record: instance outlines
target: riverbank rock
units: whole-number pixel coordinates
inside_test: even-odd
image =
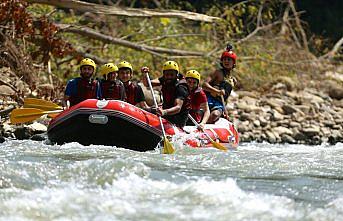
[[[239,99],[235,105],[237,113],[234,117],[240,119],[238,122],[238,130],[242,136],[242,141],[249,141],[253,140],[257,142],[266,141],[272,143],[276,143],[281,142],[295,144],[295,143],[304,144],[317,145],[323,142],[328,142],[332,144],[343,141],[343,99],[339,100],[333,96],[329,96],[329,91],[319,91],[313,88],[306,88],[296,91],[290,91],[286,88],[280,86],[280,88],[267,94],[263,94],[244,92],[237,92]]]

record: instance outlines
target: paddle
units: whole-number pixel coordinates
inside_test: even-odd
[[[227,147],[226,147],[219,143],[214,141],[204,130],[205,129],[203,129],[200,127],[199,127],[199,123],[197,123],[195,119],[189,114],[188,115],[189,118],[194,124],[195,125],[199,128],[200,128],[202,129],[200,129],[210,141],[212,145],[216,148],[220,150],[226,151],[228,150]]]
[[[221,99],[224,107],[224,113],[226,116],[227,119],[228,117],[228,113],[226,107],[225,100],[223,96],[224,95],[221,95]]]
[[[11,112],[10,116],[10,120],[12,124],[23,123],[29,122],[34,120],[40,117],[45,114],[54,114],[62,112],[62,110],[46,111],[34,108],[24,108],[20,109],[15,109]]]
[[[24,101],[24,108],[35,108],[47,111],[58,110],[63,110],[63,107],[60,106],[52,102],[40,99],[34,98],[25,98]]]
[[[167,154],[171,154],[175,151],[172,145],[169,141],[166,136],[164,127],[163,125],[161,116],[159,116],[159,119],[162,130],[163,136],[164,145],[163,146],[163,152],[161,151],[162,153]],[[158,108],[157,102],[155,96],[152,86],[148,71],[147,73],[146,71],[146,75],[150,90],[151,90],[152,95],[155,107]]]

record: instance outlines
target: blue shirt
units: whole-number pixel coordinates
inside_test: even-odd
[[[71,96],[77,96],[78,92],[78,83],[81,78],[79,77],[75,78],[74,78],[68,81],[66,87],[65,91],[65,95],[70,97]],[[98,80],[97,83],[96,89],[97,93],[97,98],[99,99],[101,96],[101,91]]]

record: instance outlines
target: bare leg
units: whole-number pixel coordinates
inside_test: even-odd
[[[211,112],[210,115],[210,116],[207,123],[213,124],[214,123],[219,119],[222,114],[223,113],[219,110],[215,110]]]

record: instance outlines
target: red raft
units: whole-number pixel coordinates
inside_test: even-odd
[[[47,131],[49,140],[54,143],[61,144],[72,142],[77,142],[84,145],[89,145],[91,144],[116,146],[138,151],[143,151],[154,150],[161,140],[162,133],[158,117],[157,116],[125,102],[117,100],[104,100],[88,99],[64,111],[54,118],[50,123]],[[238,145],[239,139],[237,131],[232,123],[226,121],[224,124],[206,125],[205,130],[215,141],[235,147]],[[180,135],[192,133],[193,138],[185,141],[190,147],[199,147],[210,146],[211,144],[202,133],[198,131],[193,127],[186,126],[187,130],[180,129],[163,118],[163,123],[167,136]]]

